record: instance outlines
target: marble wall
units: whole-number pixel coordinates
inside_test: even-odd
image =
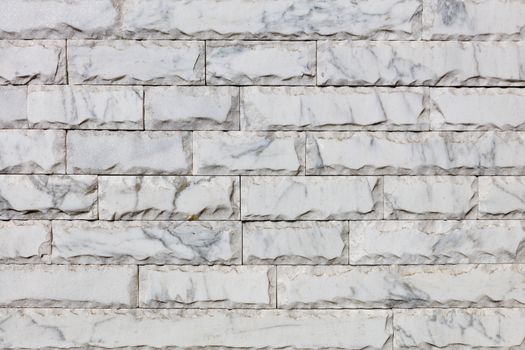
[[[0,15],[0,349],[353,349],[414,350],[525,349],[525,0],[2,0]]]

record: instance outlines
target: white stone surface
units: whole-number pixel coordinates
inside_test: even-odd
[[[76,37],[87,38],[97,38],[110,35],[116,26],[118,14],[115,4],[112,0],[80,0],[68,1],[46,0],[2,0],[3,9],[0,13],[0,38],[33,39],[63,39]]]
[[[498,40],[519,39],[525,37],[525,3],[521,0],[464,0],[460,1],[452,0],[423,0],[423,39],[446,40],[458,39],[463,40]]]
[[[61,131],[39,130],[0,130],[0,173],[26,174],[64,173],[65,169],[65,132]]]
[[[146,129],[155,130],[239,130],[239,87],[191,86],[171,86],[169,87],[148,87],[145,91],[145,123]]]
[[[476,177],[470,176],[412,176],[408,177],[394,176],[384,176],[384,218],[389,219],[464,219],[476,218],[478,199]]]
[[[525,263],[525,222],[512,220],[482,220],[444,221],[423,220],[419,221],[350,221],[350,263],[357,265],[412,264],[455,264],[478,263]]]
[[[99,176],[99,218],[103,220],[234,220],[239,219],[239,177],[227,176],[210,177],[206,176],[195,177],[173,176]]]
[[[370,0],[355,2],[340,0],[319,1],[311,0],[273,0],[264,2],[245,0],[229,0],[217,2],[212,0],[195,0],[191,1],[175,0],[150,0],[146,3],[139,0],[128,0],[123,3],[123,30],[125,36],[144,39],[153,38],[170,38],[185,39],[189,38],[210,39],[236,38],[241,39],[308,39],[328,37],[339,38],[412,39],[417,38],[420,31],[421,11],[421,2],[417,0]]]
[[[30,41],[18,40],[0,40],[0,85],[13,84],[62,84],[66,83],[66,70],[65,41],[53,40]]]
[[[204,222],[173,222],[99,221],[94,222],[84,221],[53,221],[53,230],[52,263],[107,264],[241,264],[241,222],[220,222],[216,221]]]
[[[521,327],[525,316],[525,310],[517,308],[494,308],[490,309],[434,309],[412,310],[395,310],[394,315],[394,328],[396,336],[394,338],[394,349],[493,349],[497,350],[520,349],[525,338],[525,328]]]
[[[46,347],[65,348],[70,347],[129,348],[145,346],[153,348],[193,348],[206,347],[256,349],[266,347],[310,350],[319,349],[342,349],[357,350],[365,348],[372,350],[392,349],[392,312],[384,310],[300,310],[294,311],[274,310],[74,310],[40,309],[11,309],[1,308],[0,313],[0,322],[6,334],[0,339],[0,346],[31,349]]]
[[[339,221],[325,222],[271,222],[249,222],[243,223],[243,264],[344,264],[348,263],[348,223]]]
[[[169,85],[180,84],[184,85],[203,84],[204,80],[204,43],[196,41],[145,41],[105,40],[101,41],[87,40],[70,40],[68,44],[68,70],[70,82],[74,84],[138,84]]]
[[[306,156],[307,174],[326,175],[432,175],[440,174],[463,175],[517,175],[525,173],[525,158],[516,156],[516,154],[525,154],[525,132],[465,132],[461,133],[441,132],[421,132],[415,133],[397,132],[309,132],[307,136]]]
[[[479,218],[515,219],[525,219],[525,176],[510,176],[506,177],[495,176],[491,177],[479,177]]]
[[[0,175],[0,219],[97,219],[97,176],[81,175],[73,176],[61,175]]]
[[[364,129],[377,130],[428,130],[428,115],[424,88],[393,88],[305,87],[254,87],[241,87],[241,130],[360,130]]]
[[[316,43],[312,41],[306,42],[297,42],[283,41],[279,42],[263,41],[207,41],[206,46],[206,82],[211,85],[315,85],[316,73]]]
[[[523,307],[525,300],[525,265],[498,264],[482,264],[476,265],[396,266],[277,266],[277,284],[278,308],[409,308],[432,307],[446,308],[455,307]]]
[[[0,304],[4,307],[35,307],[94,308],[129,307],[136,306],[137,294],[137,268],[133,266],[77,266],[55,265],[0,265]]]
[[[318,84],[323,85],[419,85],[442,86],[525,86],[525,44],[521,42],[469,42],[451,41],[447,42],[409,41],[391,42],[369,41],[318,41]]]
[[[206,266],[184,267],[162,266],[158,267],[150,266],[142,266],[139,273],[140,278],[139,303],[140,307],[167,308],[181,308],[185,307],[208,308],[275,308],[276,304],[276,285],[275,266],[262,266],[212,267]]]
[[[0,128],[28,128],[26,107],[27,101],[27,87],[21,86],[14,87],[12,86],[0,86]]]
[[[458,89],[438,88],[429,90],[432,106],[430,114],[431,130],[525,130],[525,90],[516,88],[462,88]]]
[[[27,106],[27,117],[31,128],[85,129],[142,129],[143,125],[142,114],[143,92],[141,87],[99,86],[44,86],[34,85],[29,87]]]
[[[147,131],[136,132],[125,131],[70,131],[67,136],[67,166],[69,174],[191,174],[192,162],[192,143],[191,132]]]
[[[248,132],[240,131],[224,132],[202,131],[193,133],[193,167],[195,175],[233,175],[237,174],[244,175],[293,175],[304,174],[305,154],[305,134],[292,132]]]
[[[242,178],[241,195],[241,211],[243,220],[332,220],[373,219],[382,218],[382,182],[380,178],[374,177],[284,177],[252,176]]]
[[[50,253],[51,241],[51,226],[50,222],[44,221],[2,221],[0,224],[0,263],[24,263],[41,262],[45,260]]]

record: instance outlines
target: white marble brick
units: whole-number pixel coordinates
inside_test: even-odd
[[[21,128],[28,128],[27,115],[27,87],[23,86],[0,86],[0,128],[14,128],[12,129]]]
[[[48,257],[51,251],[51,224],[47,221],[37,221],[26,220],[22,221],[0,221],[0,263],[16,263],[20,264],[27,263],[41,263],[48,260]]]
[[[525,219],[525,176],[494,176],[490,177],[479,177],[479,218],[510,219]]]

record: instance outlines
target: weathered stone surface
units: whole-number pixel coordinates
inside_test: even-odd
[[[243,220],[329,220],[376,219],[382,217],[382,179],[374,177],[264,177],[253,176],[242,178],[241,197],[241,211]]]
[[[181,85],[188,84],[204,84],[204,43],[195,41],[142,41],[106,40],[102,41],[84,40],[73,40],[68,42],[68,69],[70,81],[74,84],[143,84],[164,85],[177,84]]]
[[[38,41],[10,40],[0,40],[0,85],[11,84],[62,84],[66,83],[66,72],[65,41],[42,40]]]
[[[464,88],[456,89],[441,88],[437,89],[430,89],[430,96],[432,104],[430,115],[431,129],[436,130],[525,130],[525,90],[516,88]]]
[[[516,308],[495,308],[491,309],[434,309],[412,310],[394,310],[394,316],[394,349],[491,349],[498,350],[519,349],[523,347],[525,336],[525,328],[521,326],[525,317],[525,310]]]
[[[41,262],[45,261],[50,253],[51,241],[51,226],[50,222],[44,221],[0,221],[0,263],[26,263]]]
[[[495,264],[472,265],[374,266],[349,267],[343,266],[277,266],[277,282],[278,307],[285,308],[370,308],[469,307],[523,307],[525,303],[525,265]]]
[[[306,162],[306,174],[325,175],[432,175],[440,174],[463,175],[492,175],[496,174],[517,175],[525,172],[525,158],[514,156],[525,153],[525,133],[505,132],[468,132],[460,133],[444,132],[440,133],[432,132],[410,133],[402,132],[311,132],[307,136]]]
[[[0,130],[0,173],[25,173],[29,174],[50,173],[64,173],[65,169],[65,132],[61,131],[39,130]]]
[[[68,173],[89,174],[190,174],[192,166],[192,146],[191,133],[187,132],[151,131],[132,132],[124,131],[73,131],[68,133],[67,140],[67,161]]]
[[[26,107],[27,97],[27,87],[19,86],[15,87],[11,86],[0,86],[0,128],[28,128]]]
[[[145,91],[145,123],[146,129],[155,130],[239,130],[239,87],[195,86],[171,86],[169,87],[148,87]]]
[[[384,176],[384,217],[388,219],[459,219],[477,218],[477,184],[476,177],[470,176],[413,176],[409,177],[391,176]]]
[[[463,40],[486,40],[519,39],[525,37],[525,3],[520,0],[464,0],[460,1],[454,0],[423,0],[423,39],[446,40],[458,39]]]
[[[168,38],[185,39],[189,38],[210,39],[232,38],[245,39],[273,39],[277,38],[297,40],[329,37],[333,38],[417,39],[420,31],[421,2],[417,0],[372,0],[353,2],[342,0],[317,1],[311,0],[275,0],[263,2],[244,0],[230,0],[218,2],[210,0],[183,1],[151,0],[146,3],[136,0],[128,0],[123,3],[123,30],[125,36],[144,39],[153,38]]]
[[[34,85],[29,87],[27,106],[27,117],[31,128],[84,129],[142,129],[143,125],[142,114],[142,100],[143,92],[141,87],[101,86],[42,86]]]
[[[67,1],[45,0],[2,0],[3,10],[0,14],[0,38],[31,39],[62,39],[78,37],[83,38],[98,38],[111,35],[117,24],[117,9],[112,0],[83,0]]]
[[[316,68],[316,42],[296,42],[284,41],[280,42],[262,41],[208,41],[206,45],[206,83],[213,85],[310,85],[315,84]]]
[[[242,87],[241,92],[241,130],[359,130],[363,129],[378,130],[425,130],[429,129],[425,92],[422,88],[394,88],[304,87]]]
[[[49,176],[45,175],[0,175],[0,219],[97,219],[97,176],[80,175],[76,176],[60,175]]]
[[[309,349],[345,349],[356,350],[366,348],[371,350],[392,349],[392,312],[388,310],[298,310],[294,311],[280,310],[149,310],[145,309],[127,310],[68,310],[46,309],[11,309],[1,308],[0,313],[0,322],[5,332],[0,340],[0,346],[32,349],[49,347],[62,348],[74,347],[105,348],[134,347],[169,348],[232,348],[255,349],[266,348]]]
[[[350,221],[350,263],[358,265],[403,264],[451,264],[474,263],[525,263],[525,222],[509,220],[501,221],[482,220],[444,221]]]
[[[525,86],[525,44],[514,42],[430,42],[426,41],[410,42],[334,41],[318,41],[318,84],[323,85],[408,85],[453,86]]]
[[[211,177],[205,176],[195,177],[175,176],[171,177],[165,176],[99,176],[99,215],[101,220],[234,220],[239,219],[239,177],[224,176],[220,177]]]
[[[0,304],[4,307],[80,307],[93,308],[130,307],[136,305],[137,295],[137,268],[133,266],[78,266],[56,265],[0,265]]]
[[[171,266],[142,266],[140,270],[140,292],[139,305],[143,307],[164,308],[181,308],[186,307],[209,308],[276,308],[276,283],[275,266],[238,266],[234,267],[214,266],[175,267]]]
[[[339,221],[325,222],[247,222],[243,224],[243,264],[348,264],[348,223]]]
[[[490,177],[479,177],[479,218],[520,219],[525,219],[525,176],[511,176],[507,177],[494,176]],[[516,156],[514,153],[512,156]]]
[[[66,221],[53,221],[53,240],[52,261],[56,263],[107,264],[241,264],[241,222],[220,222],[216,221],[204,222],[150,222]]]
[[[233,175],[237,174],[246,175],[254,174],[259,175],[297,175],[304,172],[305,157],[305,133],[287,132],[245,132],[239,131],[225,132],[203,131],[193,133],[193,148],[194,174],[201,175]]]

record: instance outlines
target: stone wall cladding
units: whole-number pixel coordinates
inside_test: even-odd
[[[0,349],[353,349],[412,350],[525,349],[525,0],[2,0],[0,15]]]

